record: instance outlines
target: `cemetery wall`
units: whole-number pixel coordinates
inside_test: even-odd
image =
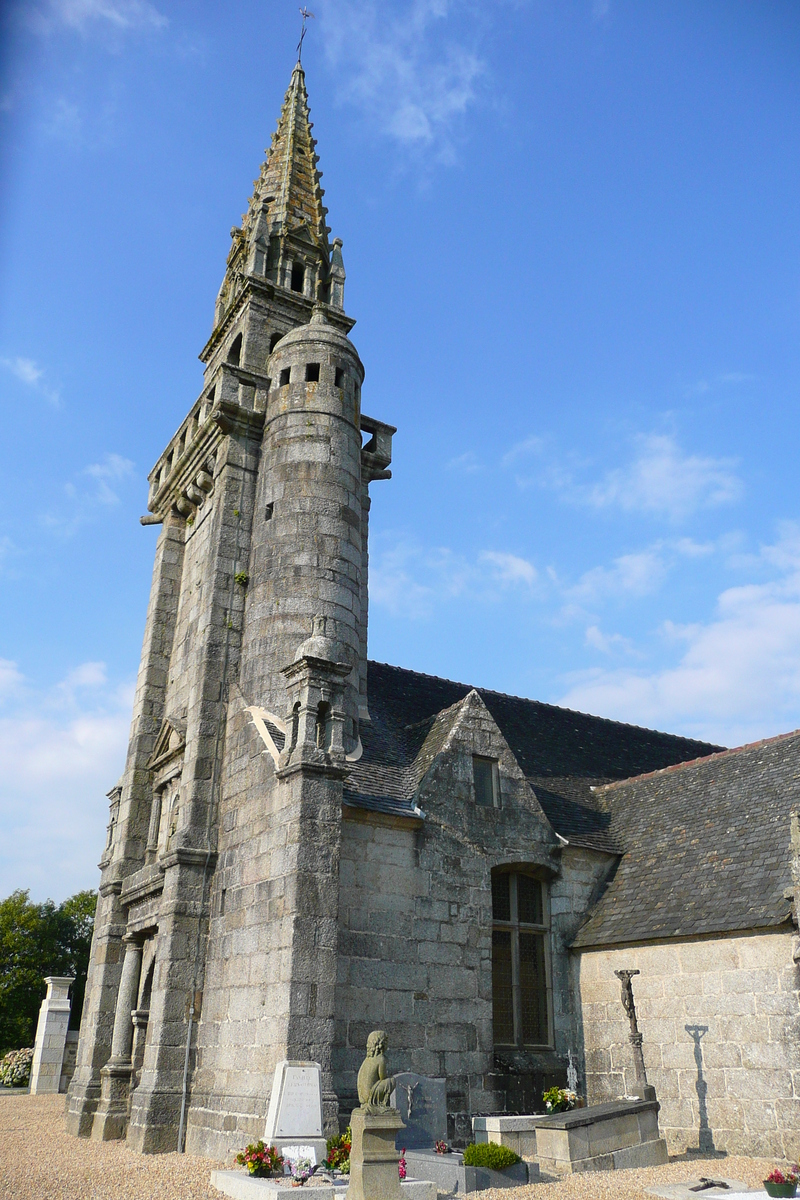
[[[642,974],[632,980],[648,1078],[661,1104],[660,1123],[671,1155],[693,1148],[797,1160],[800,1143],[800,1007],[798,1003],[798,968],[792,957],[793,935],[790,931],[634,946],[630,948],[586,951],[577,956],[583,1019],[589,1102],[595,1103],[619,1096],[634,1086],[628,1022],[620,1002],[620,985],[613,973],[616,968],[638,968]]]

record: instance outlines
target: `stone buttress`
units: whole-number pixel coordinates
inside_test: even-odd
[[[276,130],[241,226],[235,229],[208,345],[204,346],[204,390],[150,475],[149,524],[161,524],[125,773],[114,790],[76,1070],[68,1095],[67,1128],[82,1137],[121,1138],[145,1153],[187,1149],[218,1155],[262,1132],[274,1064],[281,1058],[315,1059],[323,1065],[326,1125],[336,1127],[338,1105],[331,1078],[337,951],[338,862],[343,778],[360,753],[359,721],[366,718],[366,600],[368,483],[389,476],[392,427],[360,416],[362,365],[347,335],[354,323],[343,311],[344,270],[339,240],[330,245],[302,67],[297,63]]]

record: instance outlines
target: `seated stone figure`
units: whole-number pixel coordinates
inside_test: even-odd
[[[357,1088],[360,1105],[365,1112],[373,1115],[388,1110],[390,1106],[390,1098],[395,1086],[394,1077],[388,1075],[385,1054],[387,1039],[385,1031],[376,1030],[370,1033],[367,1042],[367,1055],[359,1070],[357,1080]]]

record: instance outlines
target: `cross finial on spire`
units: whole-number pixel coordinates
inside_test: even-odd
[[[307,31],[306,26],[307,19],[316,17],[315,15],[307,9],[308,8],[304,6],[299,9],[302,19],[302,23],[300,39],[297,47],[298,61],[299,63],[301,60],[302,46]]]

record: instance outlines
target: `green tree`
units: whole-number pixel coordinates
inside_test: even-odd
[[[50,899],[39,905],[30,901],[28,891],[17,890],[0,903],[0,1054],[10,1050],[33,1045],[40,1003],[45,993],[44,977],[48,975],[74,975],[71,1026],[76,1027],[82,1007],[97,897],[92,891],[79,892],[57,906]]]

